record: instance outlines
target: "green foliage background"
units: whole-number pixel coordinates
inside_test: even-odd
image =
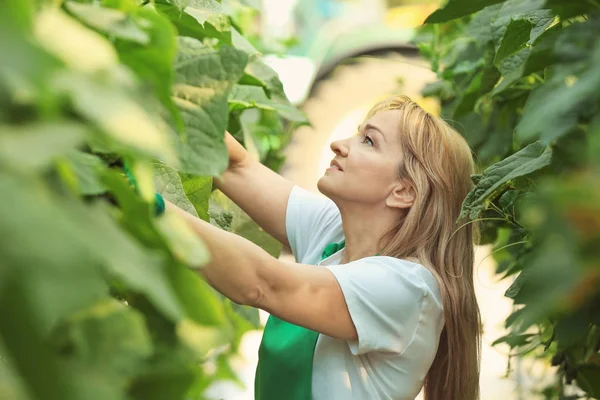
[[[0,234],[0,399],[203,399],[206,388],[217,379],[235,379],[227,363],[245,331],[259,327],[257,311],[227,301],[188,267],[201,267],[211,256],[182,220],[173,215],[153,216],[155,191],[194,215],[251,239],[277,257],[281,247],[212,186],[212,178],[227,168],[228,154],[222,139],[226,127],[258,157],[276,170],[282,159],[279,149],[286,136],[284,124],[306,122],[303,114],[289,104],[276,73],[261,61],[261,54],[243,37],[236,17],[244,14],[245,4],[233,0],[221,3],[214,0],[167,0],[37,1],[10,0],[3,3],[0,24]],[[139,186],[131,188],[121,168],[127,161]]]
[[[600,5],[595,1],[533,0],[449,0],[446,5],[429,16],[416,41],[423,55],[428,58],[439,79],[425,88],[424,95],[440,98],[443,116],[463,134],[474,150],[481,172],[473,177],[476,186],[463,203],[463,215],[482,225],[482,244],[492,244],[498,274],[513,281],[505,295],[514,300],[515,312],[505,321],[509,334],[495,341],[510,345],[513,356],[527,354],[545,359],[557,368],[556,382],[541,390],[544,396],[551,399],[600,398],[600,171]]]

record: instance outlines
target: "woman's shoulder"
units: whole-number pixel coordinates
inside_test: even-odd
[[[438,282],[432,272],[422,263],[415,259],[405,259],[388,256],[374,256],[363,259],[364,262],[378,264],[389,269],[388,273],[393,273],[396,277],[411,283],[411,286],[414,286],[429,294],[430,293],[441,306],[442,302],[441,293]]]

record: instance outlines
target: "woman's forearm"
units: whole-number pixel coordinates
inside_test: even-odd
[[[211,259],[209,263],[197,269],[204,276],[209,284],[224,295],[239,304],[250,305],[256,305],[261,295],[261,286],[259,268],[277,260],[258,246],[244,238],[216,227],[205,221],[193,216],[167,201],[167,212],[175,212],[185,219],[190,226],[206,244],[211,254]]]

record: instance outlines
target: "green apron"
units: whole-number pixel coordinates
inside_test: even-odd
[[[255,380],[255,400],[312,400],[312,377],[313,357],[319,333],[287,322],[270,315],[265,327],[259,351],[259,360]],[[329,244],[322,253],[321,261],[345,247],[345,241],[342,242]]]

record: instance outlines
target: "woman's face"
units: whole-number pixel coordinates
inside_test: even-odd
[[[380,111],[360,125],[357,134],[346,139],[333,142],[331,148],[335,154],[332,160],[332,165],[318,182],[318,187],[321,192],[333,200],[370,204],[385,204],[390,194],[402,184],[398,179],[397,172],[398,166],[401,161],[401,149],[398,139],[399,123],[402,111],[396,110]]]

